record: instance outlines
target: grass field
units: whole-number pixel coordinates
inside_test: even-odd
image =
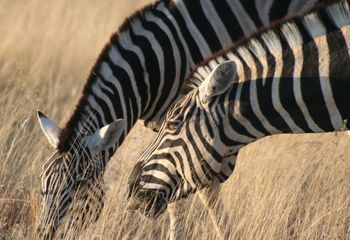
[[[39,128],[34,110],[40,109],[63,126],[73,109],[90,69],[104,44],[125,17],[148,1],[108,0],[103,1],[91,0],[60,1],[46,0],[0,0],[0,7],[0,160],[0,239],[34,239],[33,230],[40,211],[39,176],[42,164],[52,151]],[[232,239],[350,239],[350,137],[343,133],[330,133],[293,136],[276,136],[263,139],[244,148],[240,154],[235,174],[224,184],[220,195],[225,203],[225,208],[231,218],[223,231],[229,231]],[[80,239],[166,239],[168,232],[168,219],[166,214],[155,221],[148,221],[137,215],[126,212],[125,205],[126,178],[141,151],[150,143],[155,134],[138,123],[118,153],[114,156],[109,165],[105,177],[108,188],[106,205],[99,220],[80,235]],[[185,201],[186,210],[186,239],[217,239],[210,220],[197,197],[193,197]]]

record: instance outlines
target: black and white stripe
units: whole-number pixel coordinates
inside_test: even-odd
[[[87,165],[79,162],[89,162],[94,166],[99,162],[95,175],[101,175],[104,171],[105,166],[134,124],[139,119],[143,119],[148,126],[155,127],[165,114],[168,108],[177,98],[191,70],[200,62],[214,53],[230,45],[235,41],[250,34],[258,28],[276,19],[294,14],[310,7],[315,4],[318,0],[284,0],[282,4],[279,0],[219,0],[179,0],[175,1],[163,0],[148,6],[132,15],[110,39],[102,51],[95,64],[84,88],[82,96],[74,112],[65,127],[61,130],[51,121],[47,119],[42,121],[50,124],[45,134],[58,151],[57,159],[68,159],[64,161],[55,161],[51,158],[48,162],[60,165],[57,171],[61,171],[61,176],[71,176],[75,179],[79,179]],[[125,123],[122,128],[123,132],[113,146],[103,151],[98,152],[97,156],[81,156],[79,152],[89,152],[84,141],[108,124],[112,123],[118,119],[123,119]],[[57,201],[63,196],[67,199],[71,199],[76,189],[73,185],[74,181],[69,181],[65,186],[60,186],[54,183],[50,168],[51,164],[46,164],[43,170],[44,174],[42,180],[44,186],[50,186],[49,190],[60,194],[49,200],[52,195],[44,195],[43,213],[47,213],[53,201]],[[53,224],[56,228],[60,220],[57,215],[64,216],[71,202],[67,201],[51,206],[56,206],[45,218],[59,220],[52,222],[45,222],[43,227]],[[73,156],[77,159],[75,168],[64,171],[64,163],[70,160]],[[85,151],[77,151],[80,147]],[[61,187],[66,191],[58,191]],[[92,178],[92,182],[99,178]],[[49,136],[53,134],[58,136]]]
[[[315,4],[316,0],[307,0],[302,4],[297,0],[283,1],[282,5],[276,1],[263,1],[259,0],[251,1],[228,0],[224,1],[204,0],[185,0],[176,2],[168,1],[161,1],[149,6],[137,13],[125,22],[118,32],[111,37],[110,41],[105,47],[95,65],[85,87],[84,94],[78,105],[77,109],[63,130],[58,146],[60,150],[67,150],[78,135],[85,131],[92,132],[102,127],[116,119],[123,119],[127,122],[124,137],[138,119],[144,120],[146,124],[156,127],[158,123],[164,116],[168,108],[177,98],[190,72],[199,62],[209,57],[214,53],[229,46],[235,41],[254,32],[260,27],[269,24],[272,20],[297,13]],[[118,144],[124,140],[122,136]]]
[[[350,100],[350,19],[349,0],[344,0],[316,8],[306,15],[278,23],[269,29],[263,30],[251,38],[215,57],[203,65],[198,67],[192,75],[192,82],[201,84],[187,95],[170,109],[156,139],[140,158],[129,180],[131,191],[130,196],[130,208],[155,217],[166,209],[167,203],[171,202],[211,185],[215,180],[224,181],[232,174],[238,152],[244,146],[265,136],[283,133],[306,133],[339,131],[349,126],[350,112],[349,104]]]

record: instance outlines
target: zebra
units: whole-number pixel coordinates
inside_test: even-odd
[[[140,157],[129,177],[128,209],[140,212],[151,218],[156,218],[166,210],[167,205],[198,191],[207,188],[218,189],[220,183],[225,181],[234,171],[237,155],[240,149],[248,144],[266,136],[284,133],[309,133],[339,131],[349,127],[350,109],[350,17],[349,0],[334,1],[313,9],[305,15],[278,22],[272,26],[257,33],[215,56],[198,67],[191,75],[191,81],[196,87],[170,108],[157,136],[153,142]]]
[[[51,238],[62,220],[71,205],[73,196],[87,201],[87,205],[80,212],[94,208],[88,204],[97,204],[96,208],[101,210],[103,203],[103,177],[103,173],[108,162],[137,120],[141,118],[146,126],[157,129],[170,105],[176,101],[185,82],[191,71],[198,63],[242,37],[246,36],[272,21],[308,9],[315,4],[317,0],[264,1],[260,0],[224,0],[220,1],[208,0],[164,0],[150,4],[127,18],[105,46],[92,69],[73,114],[62,129],[52,120],[38,111],[39,124],[50,144],[55,150],[43,166],[41,177],[41,190],[43,197],[43,206],[38,228],[43,237]],[[89,200],[91,194],[87,194],[88,189],[94,189],[92,198],[96,201]]]

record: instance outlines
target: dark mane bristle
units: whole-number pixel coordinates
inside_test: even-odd
[[[69,150],[71,142],[70,141],[73,136],[74,132],[74,128],[80,120],[83,111],[83,107],[87,102],[87,98],[91,93],[91,87],[95,82],[97,78],[95,73],[98,71],[99,65],[108,53],[109,49],[111,45],[112,39],[118,39],[121,34],[126,31],[135,20],[143,20],[144,18],[143,16],[146,11],[152,11],[159,2],[159,1],[149,4],[140,9],[136,11],[131,15],[125,19],[116,32],[112,34],[112,35],[107,43],[103,48],[93,66],[89,74],[86,82],[83,88],[81,96],[77,104],[73,113],[69,119],[60,133],[59,142],[57,148],[60,152],[65,152]],[[165,3],[171,2],[167,0]]]

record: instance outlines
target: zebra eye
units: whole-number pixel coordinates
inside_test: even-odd
[[[175,119],[177,120],[168,121],[166,125],[166,127],[170,130],[175,130],[180,125],[181,121],[180,119]]]

